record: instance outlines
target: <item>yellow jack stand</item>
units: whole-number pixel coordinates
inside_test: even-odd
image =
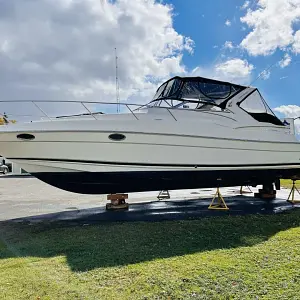
[[[159,200],[166,199],[170,199],[170,194],[168,190],[162,190],[157,197]]]
[[[228,206],[226,205],[225,201],[222,196],[220,192],[220,188],[218,186],[217,191],[208,209],[217,210],[229,210]],[[214,204],[214,203],[216,199],[218,199],[218,203],[216,204]]]
[[[243,188],[245,186],[241,186],[240,191],[241,196],[242,194],[251,193],[252,193],[252,191],[250,187],[248,186],[246,187],[250,190],[248,191],[244,191]]]
[[[293,183],[291,191],[288,198],[287,202],[289,202],[293,204],[299,204],[300,202],[300,200],[295,200],[295,191],[297,191],[300,196],[300,193],[297,187],[296,186],[295,180],[293,180]],[[292,195],[292,199],[290,199],[291,197]]]

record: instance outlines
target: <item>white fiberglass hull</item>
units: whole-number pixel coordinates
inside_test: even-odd
[[[123,141],[111,141],[107,136],[112,132],[106,131],[37,131],[31,131],[36,138],[32,141],[21,141],[16,139],[17,132],[11,132],[1,133],[2,137],[0,142],[1,154],[17,163],[25,170],[44,181],[63,189],[80,193],[109,193],[169,189],[218,186],[227,186],[239,184],[261,184],[268,176],[272,181],[282,177],[300,176],[300,147],[298,143],[289,142],[255,141],[217,137],[198,136],[144,132],[121,131],[127,138]]]

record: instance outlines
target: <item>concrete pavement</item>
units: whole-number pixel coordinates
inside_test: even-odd
[[[107,212],[105,209],[106,199],[106,195],[79,195],[59,190],[31,177],[15,178],[6,178],[0,179],[0,221],[5,221],[9,220],[37,222],[67,221],[85,223],[91,223],[105,221],[150,221],[195,218],[209,216],[214,216],[227,214],[231,215],[276,213],[297,207],[286,202],[290,190],[284,189],[278,192],[277,200],[270,203],[254,198],[252,193],[241,195],[239,193],[239,187],[227,188],[222,188],[221,191],[230,209],[228,212],[210,211],[208,208],[216,189],[186,190],[170,191],[171,199],[164,201],[157,201],[158,192],[134,193],[129,195],[129,199],[130,207],[128,211],[120,212]],[[258,189],[252,189],[253,193]]]

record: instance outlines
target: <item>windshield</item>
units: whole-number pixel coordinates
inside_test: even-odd
[[[269,107],[257,89],[256,90],[240,103],[240,107],[250,115],[256,120],[260,122],[270,123],[276,125],[284,125],[275,115],[271,109]]]
[[[244,87],[224,82],[207,79],[199,77],[184,78],[176,77],[164,83],[157,91],[150,105],[151,106],[164,106],[166,105],[172,107],[184,107],[200,109],[210,109],[213,107],[218,107],[221,109],[225,109],[227,101],[246,87]]]

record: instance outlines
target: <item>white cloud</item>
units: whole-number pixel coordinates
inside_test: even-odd
[[[260,74],[260,78],[263,78],[261,79],[266,80],[270,78],[271,72],[269,70],[265,70]]]
[[[231,21],[227,19],[225,23],[226,26],[230,27],[231,25]]]
[[[245,85],[249,84],[254,66],[250,64],[245,60],[240,59],[236,58],[234,59],[229,59],[221,63],[219,63],[208,68],[204,68],[200,66],[194,69],[190,74],[190,76],[199,76],[216,79],[216,80],[229,81],[238,84],[245,84]]]
[[[119,75],[122,100],[135,94],[140,90],[148,90],[151,96],[156,85],[151,83],[160,81],[174,73],[178,74],[186,72],[182,62],[182,55],[184,51],[193,52],[193,41],[189,38],[178,34],[173,27],[171,6],[165,5],[154,0],[139,0],[135,1],[123,0],[110,1],[88,0],[29,0],[25,1],[17,0],[0,1],[0,86],[2,98],[29,99],[63,99],[75,97],[86,97],[83,99],[93,99],[114,101],[115,87],[115,63],[114,48],[117,47],[119,60]]]
[[[236,47],[234,47],[232,42],[230,41],[226,41],[224,45],[225,50],[226,49],[232,50]]]
[[[243,10],[247,9],[249,7],[250,3],[250,1],[245,1],[242,7],[240,8]]]
[[[282,68],[284,68],[290,65],[290,64],[292,60],[291,56],[290,55],[286,53],[284,56],[284,58],[279,62],[279,66]]]
[[[294,38],[293,51],[296,53],[300,53],[300,30],[299,30],[295,33]]]
[[[219,64],[215,66],[216,77],[226,80],[231,81],[245,82],[249,80],[251,74],[254,68],[253,64],[249,64],[247,60],[244,60],[236,58],[237,59],[231,59]]]
[[[260,55],[269,55],[274,53],[278,48],[283,49],[296,44],[293,49],[298,49],[294,34],[293,25],[300,20],[300,0],[258,0],[256,9],[254,10],[249,9],[244,17],[241,18],[241,22],[246,24],[253,29],[244,39],[241,43],[241,47],[247,50],[250,54],[255,56]]]
[[[280,113],[285,117],[292,118],[296,118],[300,116],[300,106],[294,105],[283,105],[281,106],[276,108],[273,110]],[[296,134],[300,135],[300,121],[299,119],[295,121],[295,124]]]
[[[274,110],[281,113],[286,117],[295,118],[300,116],[300,106],[294,105],[283,105],[281,106],[274,109]]]

